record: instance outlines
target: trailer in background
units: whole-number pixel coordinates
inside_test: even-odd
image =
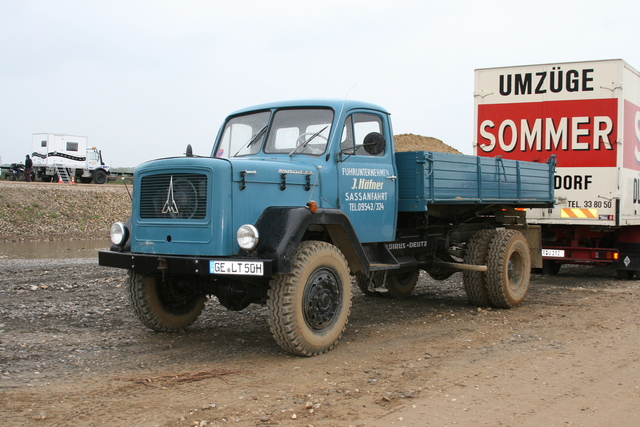
[[[632,278],[640,269],[640,73],[621,59],[481,69],[475,70],[475,151],[476,155],[545,162],[554,154],[558,159],[554,178],[555,207],[551,209],[531,209],[527,216],[528,223],[542,225],[542,253],[546,272],[556,274],[563,264],[613,265],[621,278]]]

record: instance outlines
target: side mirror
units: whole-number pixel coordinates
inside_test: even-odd
[[[377,132],[371,132],[364,137],[363,144],[364,150],[371,155],[377,155],[384,152],[386,142],[384,137],[381,133]]]

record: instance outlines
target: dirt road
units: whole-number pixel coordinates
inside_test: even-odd
[[[229,312],[212,299],[199,320],[188,332],[175,335],[153,333],[141,327],[130,311],[124,294],[124,275],[119,271],[96,266],[96,259],[60,261],[0,260],[0,421],[9,426],[353,426],[560,426],[639,425],[640,379],[640,281],[618,281],[610,270],[590,268],[564,268],[557,277],[535,276],[524,306],[511,310],[479,310],[466,303],[459,272],[443,283],[423,276],[413,296],[402,299],[371,298],[355,291],[351,320],[343,339],[331,353],[313,358],[299,358],[283,353],[271,338],[264,308],[255,305],[241,312]]]

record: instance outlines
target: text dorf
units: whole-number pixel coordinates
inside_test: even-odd
[[[592,180],[593,176],[591,175],[554,175],[554,189],[556,190],[560,189],[571,190],[588,190],[590,185],[594,182]]]

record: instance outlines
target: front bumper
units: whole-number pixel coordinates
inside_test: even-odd
[[[269,279],[273,276],[272,260],[268,259],[245,258],[239,257],[234,258],[175,256],[151,254],[145,254],[126,252],[118,252],[107,250],[98,251],[99,265],[138,271],[143,273],[156,274],[165,274],[183,276],[198,276],[211,278],[258,279],[262,278]]]

